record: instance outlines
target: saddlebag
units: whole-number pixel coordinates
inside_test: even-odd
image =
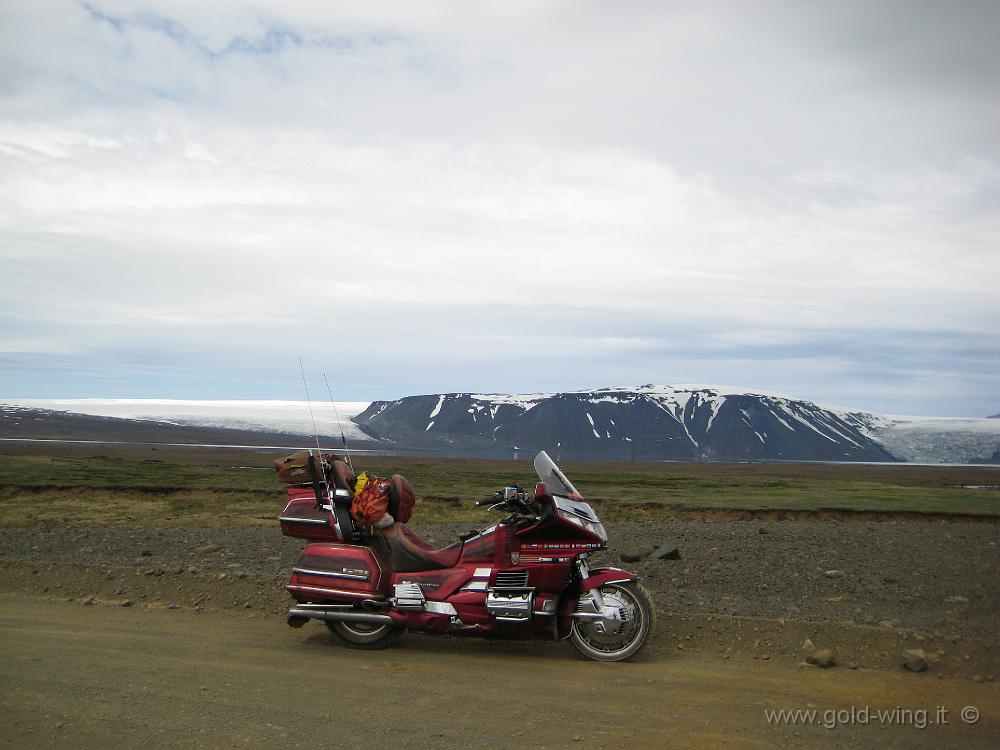
[[[361,600],[370,598],[383,599],[389,584],[389,575],[384,573],[377,558],[369,547],[349,545],[317,543],[306,545],[294,569],[287,589],[298,602],[314,602],[333,599],[345,599]]]
[[[310,450],[304,450],[289,456],[274,460],[274,467],[280,481],[287,484],[302,485],[325,480],[330,486],[352,491],[355,479],[353,469],[341,459],[332,454],[321,454],[313,459],[317,470],[314,477],[310,464],[310,458],[314,456]]]
[[[283,535],[314,541],[331,541],[350,542],[356,538],[358,530],[350,515],[351,498],[348,492],[341,490],[333,490],[331,499],[317,507],[316,492],[312,485],[285,488],[289,499],[279,518]]]
[[[280,481],[289,484],[304,484],[312,482],[313,478],[310,473],[309,462],[311,451],[305,450],[274,461],[274,467]]]

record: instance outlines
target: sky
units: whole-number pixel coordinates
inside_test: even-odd
[[[647,383],[724,383],[892,414],[979,416],[1000,412],[1000,98],[998,92],[1000,5],[994,2],[495,2],[40,2],[0,5],[0,398],[303,398],[299,356],[314,392],[325,395],[324,372],[338,400],[368,400],[437,392],[535,392]]]

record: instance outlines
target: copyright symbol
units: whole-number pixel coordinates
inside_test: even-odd
[[[980,718],[980,711],[974,706],[969,705],[962,708],[960,714],[962,721],[967,724],[974,724],[978,722]]]

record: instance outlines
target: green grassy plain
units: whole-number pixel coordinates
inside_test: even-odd
[[[644,463],[565,462],[563,469],[606,520],[660,519],[691,511],[778,512],[865,511],[887,513],[922,513],[1000,516],[1000,489],[966,489],[967,486],[1000,486],[1000,469],[993,467],[931,467],[890,465]],[[272,523],[283,506],[284,493],[270,465],[275,453],[219,451],[145,453],[133,450],[123,455],[87,455],[93,448],[70,450],[59,448],[22,450],[9,446],[0,455],[0,526],[129,524],[155,526]],[[422,522],[484,522],[486,511],[472,507],[472,501],[491,495],[497,488],[514,482],[531,489],[536,481],[529,461],[380,457],[355,458],[356,465],[384,476],[400,472],[411,480],[420,499],[415,518]]]

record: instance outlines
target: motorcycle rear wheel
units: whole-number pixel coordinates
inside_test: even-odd
[[[374,624],[354,622],[345,622],[325,621],[325,625],[329,631],[346,645],[351,648],[367,650],[377,650],[384,649],[392,645],[404,633],[404,628],[388,624]]]
[[[612,662],[626,659],[638,652],[655,630],[655,612],[649,592],[638,582],[633,582],[608,584],[600,588],[606,603],[618,606],[622,614],[623,623],[617,633],[599,633],[592,622],[574,618],[570,638],[572,644],[581,655],[592,660]]]

